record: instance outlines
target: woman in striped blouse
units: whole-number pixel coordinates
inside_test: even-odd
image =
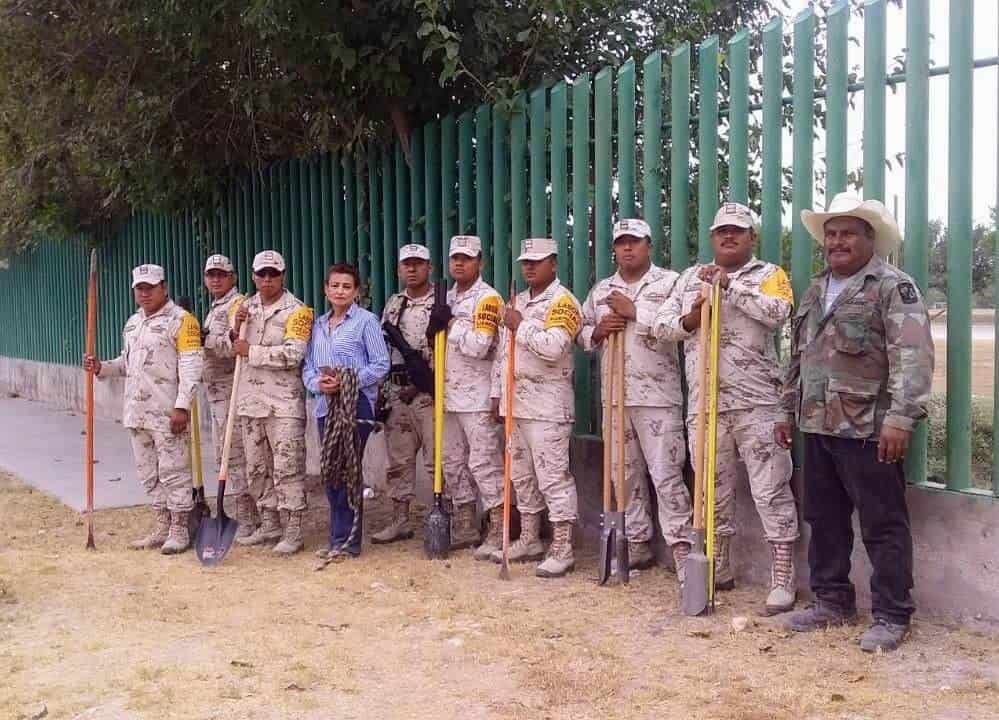
[[[357,405],[357,428],[361,456],[372,426],[379,385],[388,373],[390,365],[389,355],[377,316],[355,304],[361,286],[357,268],[347,264],[336,264],[327,269],[324,292],[332,309],[315,320],[303,368],[303,384],[317,400],[315,410],[320,437],[323,437],[330,406],[329,399],[339,391],[339,382],[337,376],[329,374],[332,368],[350,368],[356,372],[359,386]],[[348,504],[347,489],[344,482],[332,487],[327,480],[324,484],[330,507],[330,525],[329,548],[316,552],[322,559],[337,559],[359,555],[361,548],[361,532],[355,532],[349,546],[345,545],[354,523],[354,512]]]

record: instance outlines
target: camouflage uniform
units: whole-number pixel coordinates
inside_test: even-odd
[[[211,414],[216,462],[221,464],[222,448],[232,387],[235,359],[232,343],[229,337],[230,325],[229,319],[244,299],[235,286],[222,298],[214,300],[203,324],[204,350],[205,358],[203,376],[204,390]],[[230,448],[228,484],[234,494],[238,495],[247,492],[242,434],[234,431]]]
[[[789,279],[780,267],[752,257],[743,267],[729,274],[729,286],[722,291],[718,408],[716,502],[716,533],[723,544],[734,534],[734,483],[737,477],[737,462],[740,458],[746,467],[752,494],[769,543],[791,543],[799,537],[797,513],[790,483],[792,468],[790,452],[775,441],[774,424],[783,419],[780,404],[780,365],[776,354],[774,334],[790,315],[793,303]],[[697,275],[704,265],[696,265],[684,271],[656,318],[652,332],[656,337],[684,341],[686,378],[689,390],[688,405],[688,433],[691,455],[696,434],[696,412],[700,390],[697,374],[697,356],[700,351],[698,332],[686,332],[682,325],[682,317],[690,312],[703,284]]]
[[[598,324],[610,310],[605,300],[615,290],[630,298],[636,304],[636,320],[628,323],[624,331],[625,353],[625,469],[628,500],[625,526],[629,541],[641,543],[651,541],[653,530],[645,472],[649,471],[658,497],[659,518],[665,540],[670,545],[689,540],[691,516],[690,494],[684,483],[683,472],[685,457],[681,383],[677,344],[669,340],[658,340],[650,333],[656,314],[677,281],[678,274],[652,265],[640,281],[629,286],[618,273],[597,283],[590,292],[582,308],[583,326],[576,341],[587,351],[600,350],[602,372],[606,375],[607,361],[604,344],[594,345],[592,338]],[[612,413],[615,434],[617,426],[617,413]],[[612,462],[618,464],[615,446]]]
[[[193,508],[189,440],[189,429],[177,436],[170,431],[170,416],[173,409],[189,410],[202,374],[203,360],[198,322],[193,316],[168,299],[160,310],[148,316],[141,309],[130,317],[124,327],[122,353],[115,359],[101,363],[99,377],[125,376],[123,426],[129,430],[138,475],[156,510],[186,513]]]
[[[812,590],[820,602],[846,616],[855,612],[855,590],[848,577],[853,543],[852,512],[858,510],[861,532],[873,569],[871,580],[872,612],[875,618],[906,626],[913,611],[912,540],[905,500],[905,481],[901,464],[877,461],[878,438],[884,425],[909,431],[924,417],[932,384],[934,351],[929,319],[921,296],[911,278],[876,255],[845,285],[827,313],[824,300],[829,270],[819,274],[807,290],[793,319],[791,359],[784,385],[783,406],[788,418],[795,417],[805,439],[805,517],[812,529],[809,552]]]
[[[301,380],[300,367],[311,332],[314,312],[287,290],[273,303],[264,307],[258,293],[246,299],[249,315],[246,321],[246,339],[250,345],[249,354],[242,367],[236,410],[241,421],[249,487],[261,511],[284,510],[301,513],[306,507],[305,474],[305,390]],[[230,307],[230,323],[234,318],[237,306]]]

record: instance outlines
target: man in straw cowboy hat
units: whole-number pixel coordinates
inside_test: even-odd
[[[842,192],[833,199],[827,212],[802,211],[802,222],[823,248],[828,266],[812,280],[793,319],[790,363],[784,386],[784,406],[790,421],[777,426],[778,441],[790,447],[793,416],[804,435],[805,492],[804,517],[812,528],[808,558],[815,605],[790,617],[789,628],[803,633],[856,620],[855,590],[849,578],[853,545],[852,512],[858,510],[862,537],[872,565],[871,588],[873,623],[859,640],[862,651],[895,650],[906,636],[914,606],[911,596],[913,554],[902,464],[914,424],[924,417],[933,374],[934,353],[928,316],[920,293],[911,278],[882,259],[900,243],[898,226],[882,203]]]

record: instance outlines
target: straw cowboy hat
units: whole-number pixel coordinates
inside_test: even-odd
[[[895,220],[883,203],[877,200],[863,200],[851,193],[844,192],[836,195],[830,203],[826,212],[802,210],[801,219],[806,228],[815,240],[821,244],[824,240],[824,226],[827,221],[836,217],[854,217],[866,221],[873,228],[875,237],[875,252],[884,258],[901,244],[901,236]]]

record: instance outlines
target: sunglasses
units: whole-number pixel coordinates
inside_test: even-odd
[[[284,273],[274,268],[267,267],[253,273],[260,277],[264,277],[271,278],[278,277]]]

